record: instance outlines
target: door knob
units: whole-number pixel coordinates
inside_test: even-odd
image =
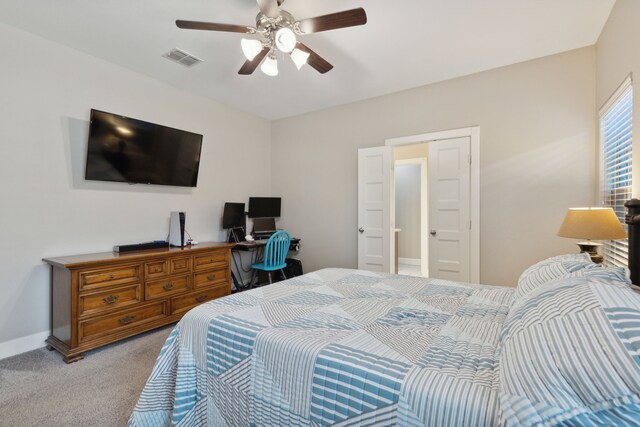
[[[430,233],[433,237],[434,236],[437,234],[437,231],[433,229],[431,231],[430,229]]]
[[[361,233],[365,233],[363,232],[365,231],[363,227],[361,227],[357,230]]]

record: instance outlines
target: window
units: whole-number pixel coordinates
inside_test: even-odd
[[[625,212],[624,203],[632,197],[632,80],[629,76],[602,109],[600,113],[601,185],[602,204],[613,209],[626,230],[624,222]],[[628,240],[605,241],[603,250],[604,262],[607,265],[626,266],[628,257]]]

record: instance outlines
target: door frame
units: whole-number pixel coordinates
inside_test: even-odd
[[[394,161],[394,166],[403,165],[419,165],[421,170],[420,177],[420,206],[421,212],[420,221],[421,233],[423,233],[429,229],[428,214],[428,189],[427,185],[428,181],[427,170],[427,158],[424,157],[405,159]],[[421,238],[420,243],[421,253],[420,258],[421,266],[421,272],[423,276],[427,276],[428,268],[428,239]],[[394,186],[394,190],[393,195],[395,200],[395,188],[396,182]],[[393,172],[395,175],[395,168]],[[395,217],[393,222],[395,224]]]
[[[480,283],[480,126],[461,128],[388,139],[385,140],[385,146],[399,146],[406,145],[458,138],[470,137],[470,216],[471,220],[470,229],[470,280],[474,283]],[[392,214],[391,223],[395,225],[395,209],[391,209]],[[395,192],[392,192],[392,197],[391,204],[395,207]],[[395,172],[392,170],[392,177]]]

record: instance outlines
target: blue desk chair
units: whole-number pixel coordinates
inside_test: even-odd
[[[268,273],[269,284],[273,283],[271,273],[279,269],[286,280],[286,277],[283,269],[286,267],[286,257],[288,253],[291,239],[289,233],[285,231],[277,231],[268,239],[264,252],[264,256],[262,262],[252,264],[253,273],[251,281],[251,287],[252,287],[257,269]]]

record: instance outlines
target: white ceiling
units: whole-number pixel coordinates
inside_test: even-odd
[[[240,48],[241,34],[184,30],[178,29],[173,22],[177,19],[218,22],[253,26],[258,9],[255,0],[0,0],[0,21],[77,49],[189,91],[268,119],[278,119],[402,90],[594,44],[616,0],[286,0],[282,7],[300,19],[364,6],[368,16],[367,25],[304,36],[301,40],[335,66],[334,70],[322,75],[307,66],[298,72],[288,57],[279,62],[280,76],[267,78],[259,69],[251,76],[241,76],[236,73],[245,60]],[[202,64],[189,69],[165,59],[161,56],[176,46],[204,60]]]

